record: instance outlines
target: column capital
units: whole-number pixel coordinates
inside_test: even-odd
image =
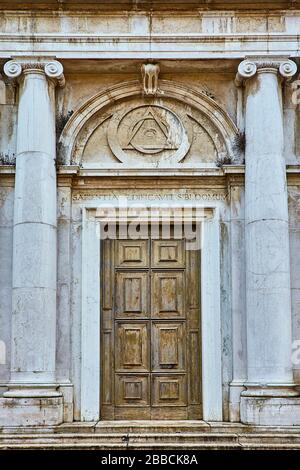
[[[246,80],[253,77],[258,73],[267,72],[271,72],[279,74],[283,79],[291,80],[297,71],[297,66],[295,62],[289,59],[284,57],[269,56],[267,57],[249,57],[244,60],[239,64],[238,69],[236,76],[235,81],[236,86],[242,86]]]
[[[4,72],[7,77],[16,82],[23,74],[40,72],[45,74],[47,78],[52,79],[55,83],[62,87],[65,83],[62,64],[56,60],[35,58],[17,58],[9,61],[5,63],[4,68]]]

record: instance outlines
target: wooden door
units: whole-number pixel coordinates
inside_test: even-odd
[[[173,239],[153,239],[149,238],[140,240],[105,240],[102,244],[102,302],[101,317],[101,419],[201,419],[201,413],[200,291],[200,281],[199,277],[200,257],[199,251],[185,251],[185,240]]]

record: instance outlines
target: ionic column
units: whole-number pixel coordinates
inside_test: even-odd
[[[56,399],[61,394],[56,390],[55,379],[56,308],[56,261],[57,257],[56,240],[56,190],[55,149],[56,145],[55,130],[55,85],[64,85],[63,68],[59,62],[34,59],[22,60],[17,59],[7,62],[4,67],[5,75],[19,82],[19,93],[15,192],[13,242],[13,292],[11,379],[8,391],[3,395],[7,398],[35,398],[44,397]],[[57,415],[52,421],[59,421],[59,410]]]
[[[243,422],[255,424],[291,424],[300,423],[300,407],[299,399],[293,399],[297,394],[294,389],[291,359],[291,303],[288,217],[286,170],[283,152],[282,80],[293,77],[297,70],[296,64],[290,60],[268,59],[245,60],[238,66],[237,85],[245,84],[245,130],[246,134],[245,171],[245,226],[246,248],[246,303],[247,325],[247,374],[246,391],[242,393],[241,408],[241,418]],[[297,404],[297,409],[292,407]]]

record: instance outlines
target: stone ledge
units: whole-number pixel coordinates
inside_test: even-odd
[[[151,176],[157,176],[157,171],[151,169],[147,170],[125,169],[113,169],[81,168],[77,165],[60,165],[58,168],[58,176],[110,176],[108,177],[117,176]],[[224,176],[224,174],[245,174],[245,165],[225,165],[221,168],[215,167],[195,168],[191,169],[187,168],[169,169],[162,169],[158,170],[166,177],[169,173],[171,177],[177,175],[184,176],[188,175],[190,176],[209,175],[218,176]],[[0,175],[2,174],[15,175],[15,165],[0,165]],[[288,175],[300,175],[300,164],[292,164],[287,166],[286,169]]]

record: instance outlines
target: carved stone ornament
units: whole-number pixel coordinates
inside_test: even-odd
[[[157,93],[158,89],[158,78],[160,70],[160,68],[158,64],[153,64],[149,63],[147,64],[143,64],[141,67],[142,78],[143,86],[143,90],[146,95],[154,96]]]
[[[174,162],[178,162],[184,158],[190,146],[188,136],[184,126],[180,118],[171,110],[163,106],[156,104],[142,104],[142,105],[134,107],[122,113],[116,113],[112,118],[109,125],[107,133],[107,137],[109,145],[113,153],[120,162],[128,163],[138,158],[146,164],[152,162],[166,160],[170,160]]]
[[[22,60],[17,59],[8,61],[4,66],[4,72],[7,77],[13,80],[17,79],[24,73],[28,73],[31,71],[33,72],[38,70],[43,71],[48,78],[53,80],[60,86],[64,86],[65,82],[63,71],[63,67],[61,63],[55,60],[48,61],[44,60],[41,61],[32,59],[33,60]]]
[[[243,61],[239,64],[235,82],[237,86],[241,86],[244,82],[246,80],[256,75],[256,73],[263,72],[263,70],[273,70],[279,72],[280,76],[285,79],[291,79],[295,75],[297,71],[297,67],[296,63],[291,60],[287,59],[267,57],[265,58],[256,58],[254,57]]]

